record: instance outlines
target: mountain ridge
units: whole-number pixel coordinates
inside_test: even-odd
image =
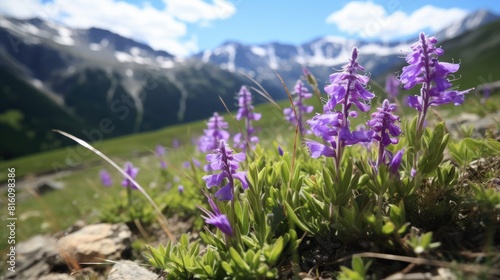
[[[222,96],[231,111],[235,108],[235,102],[229,102],[242,85],[252,83],[245,75],[257,80],[275,99],[287,98],[276,72],[282,77],[289,88],[302,75],[304,65],[317,77],[321,87],[333,69],[345,63],[354,44],[360,49],[359,62],[374,76],[388,72],[400,60],[398,56],[404,48],[408,48],[411,42],[376,43],[332,36],[316,38],[297,46],[277,42],[255,45],[247,45],[234,41],[227,41],[225,45],[181,59],[161,50],[155,50],[147,45],[103,29],[72,29],[39,19],[20,20],[0,16],[0,69],[12,77],[6,80],[0,80],[0,98],[12,97],[12,87],[21,96],[41,96],[40,106],[54,108],[66,121],[63,127],[70,127],[72,123],[78,132],[95,129],[103,119],[109,120],[116,128],[105,137],[113,137],[138,132],[158,129],[165,126],[207,118],[214,111],[225,111],[217,96]],[[16,134],[12,143],[26,143],[22,138],[28,134],[39,141],[38,150],[50,149],[64,144],[45,137],[47,129],[58,128],[56,120],[51,120],[54,127],[37,126],[42,115],[34,115],[19,104],[9,102],[9,106],[0,110],[0,120],[12,130],[21,127],[24,132]],[[18,148],[13,154],[6,145],[0,146],[0,159],[10,158],[37,151],[31,149]],[[469,19],[464,19],[464,24],[471,28],[472,24],[467,24],[467,20],[479,25],[498,16],[482,12],[480,16],[471,14]],[[16,79],[16,87],[8,81]],[[264,101],[257,96],[257,102]],[[455,26],[453,30],[462,30]]]

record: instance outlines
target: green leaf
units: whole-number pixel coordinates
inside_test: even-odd
[[[385,223],[382,228],[382,233],[386,235],[391,235],[396,231],[396,227],[395,226],[392,222],[388,221],[390,222]]]
[[[275,244],[266,251],[264,251],[264,253],[269,264],[272,265],[277,261],[281,254],[284,247],[284,242],[282,237],[280,237],[276,240]]]
[[[363,258],[357,257],[353,257],[351,264],[354,271],[360,274],[360,276],[365,276],[365,270],[364,263],[362,259]]]
[[[358,186],[362,186],[366,185],[370,178],[371,177],[367,174],[363,174],[359,179],[358,182]]]
[[[231,258],[238,267],[242,270],[246,271],[250,271],[250,267],[248,265],[239,254],[233,247],[230,247],[229,249],[229,253],[231,257]]]
[[[424,234],[420,237],[420,245],[424,248],[428,248],[432,241],[432,232],[428,232]]]
[[[288,183],[290,179],[290,169],[288,165],[289,164],[284,163],[281,167],[281,176],[282,180],[286,183]]]
[[[228,273],[226,274],[233,275],[234,273],[234,272],[230,264],[224,261],[223,260],[222,265],[223,269]]]
[[[416,139],[417,125],[418,116],[415,116],[409,124],[407,123],[406,127],[407,127],[405,135],[407,136],[407,139],[409,146],[417,148],[415,147],[416,143]]]
[[[486,140],[486,144],[490,150],[491,150],[494,155],[500,155],[500,142],[494,139],[489,138],[487,139]]]
[[[305,224],[301,221],[300,220],[295,213],[294,209],[285,201],[284,203],[289,219],[297,226],[303,230],[310,233],[313,233],[313,231]]]

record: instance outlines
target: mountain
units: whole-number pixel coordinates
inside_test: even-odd
[[[316,77],[327,77],[332,71],[332,67],[337,68],[346,63],[353,47],[357,46],[360,52],[359,62],[366,67],[368,72],[382,72],[394,64],[402,50],[409,47],[410,43],[402,42],[380,43],[367,42],[337,37],[322,37],[298,46],[276,43],[272,43],[257,45],[245,45],[235,42],[228,42],[212,50],[207,50],[195,56],[207,63],[212,63],[233,72],[243,72],[265,85],[272,86],[281,83],[276,77],[275,70],[290,87],[302,74],[302,68],[307,67]],[[279,97],[285,97],[284,93]]]
[[[169,125],[206,118],[216,111],[226,111],[217,96],[230,101],[242,85],[250,81],[245,77],[222,69],[212,64],[205,64],[195,59],[181,60],[164,51],[155,50],[147,45],[101,29],[74,29],[39,19],[22,20],[0,16],[0,74],[0,100],[9,100],[0,106],[0,127],[10,131],[16,130],[20,133],[9,133],[9,144],[3,140],[0,145],[0,159],[6,159],[57,147],[66,144],[52,138],[50,130],[56,128],[71,131],[76,135],[90,141],[159,128]],[[235,109],[235,102],[226,102],[230,109]],[[26,135],[35,140],[27,142]]]
[[[483,25],[490,23],[499,19],[500,17],[496,15],[485,9],[481,9],[466,16],[464,19],[457,21],[449,26],[438,32],[435,35],[439,40],[450,39],[461,35],[470,30],[473,30]]]
[[[275,86],[281,82],[276,79],[275,71],[280,74],[288,85],[292,86],[296,79],[302,75],[302,68],[307,67],[316,77],[327,77],[332,72],[332,68],[338,69],[348,61],[352,47],[357,46],[359,50],[359,56],[358,60],[373,77],[386,72],[399,61],[398,56],[402,55],[404,50],[408,50],[414,40],[404,41],[384,42],[357,40],[327,36],[298,45],[275,43],[270,43],[254,45],[247,45],[232,41],[227,42],[212,50],[206,50],[195,55],[204,62],[218,65],[222,68],[234,72],[243,72],[264,84]],[[441,40],[450,39],[500,18],[500,17],[486,10],[478,10],[435,34]]]
[[[375,78],[388,72],[401,63],[402,51],[407,50],[413,41],[376,42],[357,40],[329,36],[318,38],[299,45],[293,45],[274,42],[256,45],[247,45],[233,41],[229,41],[212,50],[206,50],[187,59],[179,59],[164,51],[153,49],[145,44],[99,28],[77,29],[36,18],[24,20],[0,16],[0,121],[0,129],[9,135],[7,140],[0,142],[0,159],[8,159],[69,144],[66,140],[55,139],[50,130],[54,128],[65,130],[89,141],[94,141],[126,134],[157,129],[169,125],[207,118],[215,111],[226,111],[217,96],[223,97],[230,110],[235,108],[234,95],[243,84],[253,84],[245,75],[256,80],[276,99],[286,98],[286,94],[277,75],[281,76],[290,89],[301,75],[304,65],[316,76],[320,85],[325,84],[333,69],[338,69],[348,61],[352,47],[357,46],[360,51],[359,62]],[[477,11],[437,33],[439,38],[448,38],[453,50],[450,54],[468,55],[467,62],[474,65],[474,61],[488,62],[480,58],[486,56],[493,61],[496,54],[493,50],[499,45],[495,38],[471,42],[470,38],[489,38],[483,30],[483,26],[494,24],[499,17],[486,11]],[[481,53],[476,53],[475,48],[481,48]],[[481,69],[492,69],[483,65]],[[468,59],[477,56],[475,60]]]

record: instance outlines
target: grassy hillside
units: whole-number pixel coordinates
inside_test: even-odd
[[[191,144],[191,141],[203,133],[203,129],[206,127],[205,120],[180,125],[176,125],[155,131],[114,138],[109,140],[98,130],[90,131],[86,136],[79,133],[74,133],[74,135],[82,139],[86,138],[103,139],[92,143],[93,145],[107,155],[113,157],[128,158],[144,154],[153,153],[155,146],[161,144],[167,147],[172,147],[172,142],[175,138],[182,144]],[[22,176],[56,172],[65,169],[75,168],[84,165],[90,165],[99,158],[78,146],[74,145],[62,148],[33,155],[22,157],[7,161],[0,162],[0,171],[10,167],[15,167],[17,171],[17,176],[22,177]],[[288,126],[283,119],[281,111],[271,104],[262,104],[257,107],[258,111],[263,113],[262,121],[256,123],[256,126],[265,128],[262,132],[263,136],[267,138],[272,138],[275,132],[277,133],[284,129],[288,129]],[[65,140],[63,136],[47,130],[54,138],[58,139]],[[7,179],[5,173],[1,173],[0,182],[4,182]],[[227,120],[230,124],[232,128],[235,128],[230,117],[225,114]],[[280,102],[281,106],[288,106],[287,102]],[[226,103],[233,102],[232,98],[231,100],[225,100]]]
[[[63,139],[55,140],[53,134],[49,131],[56,126],[69,132],[75,133],[83,129],[83,123],[73,115],[65,111],[52,100],[37,89],[16,77],[2,67],[0,67],[0,75],[1,79],[0,86],[0,130],[3,136],[0,146],[0,160],[4,159],[8,159],[16,156],[30,154],[59,147],[71,142]]]

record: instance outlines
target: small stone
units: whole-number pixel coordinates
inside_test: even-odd
[[[56,190],[60,190],[64,188],[64,184],[60,182],[52,181],[46,181],[42,182],[35,187],[35,191],[37,191],[40,195],[44,195],[46,193]]]
[[[123,254],[130,250],[131,242],[131,231],[125,224],[122,223],[118,224],[97,224],[86,226],[81,229],[59,239],[58,244],[60,250],[60,254],[65,258],[73,258],[77,263],[94,262],[101,262],[105,259],[110,259],[112,260],[121,259]]]
[[[159,278],[159,276],[143,267],[138,265],[138,264],[131,261],[126,260],[124,261],[120,261],[115,264],[112,268],[108,275],[107,280],[155,280]]]

